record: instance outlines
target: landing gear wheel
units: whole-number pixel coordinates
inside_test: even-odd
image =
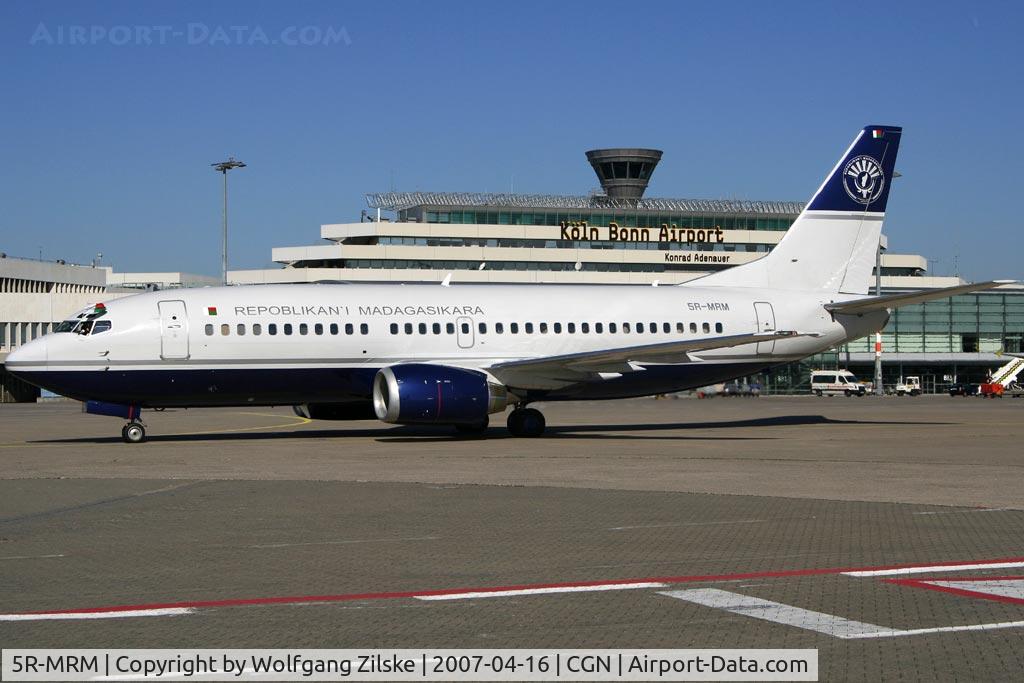
[[[489,423],[489,417],[485,416],[482,420],[474,423],[463,423],[455,425],[457,432],[464,434],[481,434],[487,430]]]
[[[546,426],[546,422],[542,413],[535,409],[525,408],[517,408],[510,413],[507,420],[507,425],[509,430],[513,436],[522,437],[537,437],[542,435]]]
[[[122,438],[127,443],[139,443],[144,442],[146,438],[145,429],[143,425],[137,422],[133,422],[126,425],[122,429]]]
[[[819,389],[820,390],[815,390],[815,394],[817,397],[821,397],[823,394],[823,392]]]

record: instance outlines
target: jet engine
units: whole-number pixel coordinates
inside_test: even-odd
[[[403,424],[423,424],[486,425],[489,414],[503,411],[507,403],[506,387],[488,380],[488,376],[482,372],[442,365],[409,363],[384,367],[376,374],[373,384],[373,406],[377,417],[384,422]]]

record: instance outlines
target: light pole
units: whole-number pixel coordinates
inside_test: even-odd
[[[227,202],[227,172],[232,169],[237,168],[244,168],[246,164],[231,157],[227,161],[211,164],[215,170],[222,173],[223,177],[223,199],[222,222],[222,284],[227,285],[228,282],[227,277],[228,223]]]

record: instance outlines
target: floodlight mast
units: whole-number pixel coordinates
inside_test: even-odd
[[[223,179],[223,198],[222,221],[222,285],[228,285],[227,274],[228,227],[228,199],[227,172],[233,169],[246,167],[245,163],[234,159],[234,157],[230,157],[227,161],[211,164],[215,170],[222,173]]]

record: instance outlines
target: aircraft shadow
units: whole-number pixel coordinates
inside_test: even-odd
[[[783,416],[712,422],[688,422],[633,424],[553,425],[548,427],[542,439],[564,438],[608,440],[636,440],[653,439],[676,440],[721,440],[726,441],[773,440],[779,438],[772,436],[707,436],[658,434],[673,431],[687,432],[712,430],[790,426],[835,425],[943,425],[952,423],[887,420],[846,420],[829,418],[821,415],[789,415]],[[286,431],[166,434],[154,433],[147,440],[154,443],[170,442],[253,441],[286,439],[351,438],[372,438],[385,443],[421,443],[425,441],[458,441],[514,438],[505,427],[496,424],[482,434],[460,434],[448,426],[408,425],[391,427],[347,429],[347,428]],[[31,444],[118,443],[121,439],[113,435],[109,437],[83,437],[26,441]]]

